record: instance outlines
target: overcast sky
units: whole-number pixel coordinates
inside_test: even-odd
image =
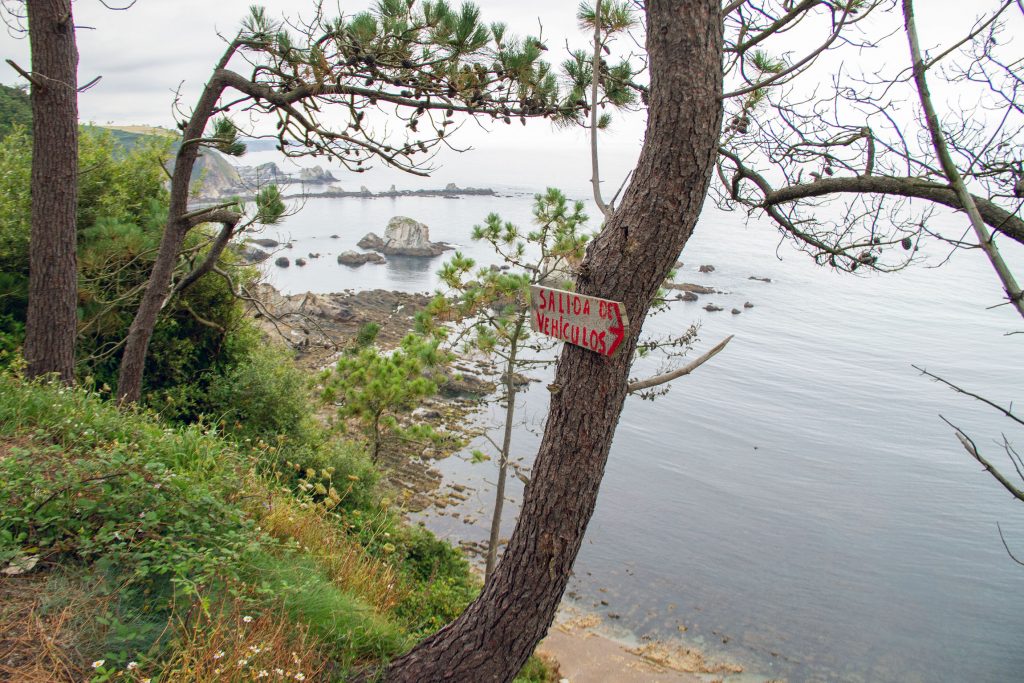
[[[85,83],[99,75],[103,81],[80,97],[80,117],[85,121],[126,125],[141,124],[174,127],[171,109],[175,91],[181,84],[185,103],[193,102],[225,44],[218,35],[233,35],[253,0],[140,0],[127,11],[110,11],[97,0],[74,0],[80,56],[79,83]],[[581,165],[581,183],[588,178],[586,138],[582,130],[556,131],[545,121],[536,121],[525,127],[488,124],[485,129],[470,123],[460,130],[454,142],[479,150],[454,163],[480,163],[481,153],[505,154],[510,150],[533,151],[509,162],[515,173],[528,173],[532,154],[558,152],[564,165]],[[575,23],[575,0],[480,0],[484,21],[505,21],[515,34],[537,33],[542,23],[544,37],[551,50],[551,61],[561,61],[567,39],[575,48],[584,46],[587,40]],[[937,45],[968,27],[975,16],[998,3],[993,1],[919,0],[916,4],[926,47]],[[604,137],[602,147],[610,177],[624,173],[642,143],[644,116],[619,117],[612,131]],[[0,55],[29,68],[28,41],[21,36],[0,33]],[[299,15],[313,6],[311,0],[265,0],[270,16]],[[369,6],[368,0],[355,0],[340,4],[348,15]],[[0,82],[19,83],[17,75],[5,64],[0,64]],[[897,40],[890,49],[893,59],[906,60],[906,46]],[[440,159],[447,165],[453,155]]]

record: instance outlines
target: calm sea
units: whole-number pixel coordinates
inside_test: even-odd
[[[598,503],[570,588],[577,603],[598,610],[628,637],[681,637],[744,664],[752,674],[798,681],[1017,681],[1024,677],[1024,568],[1013,564],[999,540],[997,521],[1011,546],[1024,556],[1024,504],[1012,500],[963,450],[940,415],[963,427],[992,459],[1012,472],[1000,445],[1002,432],[1024,448],[1024,431],[993,410],[924,378],[910,366],[915,363],[1005,405],[1024,395],[1021,349],[1024,335],[1003,336],[1024,326],[1006,307],[985,310],[999,301],[1000,291],[980,253],[959,253],[939,269],[921,266],[893,275],[856,277],[828,272],[782,243],[772,227],[708,208],[681,259],[686,263],[676,280],[706,284],[729,293],[673,305],[671,312],[648,321],[649,333],[675,333],[698,321],[702,328],[694,355],[731,333],[736,336],[726,351],[654,402],[630,398],[619,425]],[[267,279],[286,292],[379,288],[432,292],[442,260],[391,259],[387,265],[339,266],[334,257],[369,231],[381,233],[390,217],[405,214],[430,225],[432,239],[452,242],[484,264],[497,260],[469,239],[470,228],[492,211],[526,226],[533,194],[506,186],[499,197],[371,199],[311,199],[277,231],[296,242],[289,255],[324,254],[304,268],[265,266]],[[456,456],[438,464],[449,481],[471,483],[479,492],[457,510],[461,516],[428,514],[426,524],[451,539],[484,539],[494,464],[471,465]],[[547,395],[541,382],[520,398],[514,453],[528,466],[539,441]],[[637,377],[660,369],[655,359],[637,365]],[[726,309],[715,314],[701,310],[710,301]],[[510,496],[518,504],[522,490],[516,481]],[[713,274],[697,273],[701,264],[715,265]],[[466,514],[484,521],[465,525]]]

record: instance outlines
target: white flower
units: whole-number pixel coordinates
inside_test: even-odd
[[[212,656],[216,660],[222,658],[225,654],[226,653],[222,650],[219,651]]]
[[[266,670],[260,670],[257,677],[260,678],[264,678],[269,677],[270,673]]]
[[[275,668],[275,674],[279,676],[283,676],[285,673],[283,669],[279,668]]]
[[[242,617],[243,622],[247,623],[251,623],[253,621],[253,617],[248,615],[246,615]]]
[[[105,661],[104,659],[100,659],[93,662],[92,663],[92,668],[96,669],[104,665]]]
[[[243,667],[247,665],[248,664],[248,660],[243,658],[238,660],[238,667]]]
[[[134,670],[138,668],[138,663],[134,661],[132,661],[127,664],[127,670]]]
[[[301,672],[297,672],[294,677],[296,681],[302,681],[306,679],[305,675]]]

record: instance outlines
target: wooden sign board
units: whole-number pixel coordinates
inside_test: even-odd
[[[583,295],[572,292],[533,285],[531,289],[531,326],[535,331],[607,356],[614,355],[624,340],[628,326],[628,320],[622,303]]]

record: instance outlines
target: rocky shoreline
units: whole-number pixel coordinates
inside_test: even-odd
[[[677,682],[720,681],[746,676],[745,680],[766,680],[743,673],[743,668],[732,663],[713,662],[698,649],[683,641],[634,640],[610,626],[599,614],[566,601],[540,652],[560,663],[562,679],[577,683],[669,681]],[[269,334],[282,334],[296,350],[300,365],[315,371],[329,366],[345,348],[351,346],[363,325],[372,322],[381,326],[377,341],[382,348],[394,348],[413,327],[416,315],[430,300],[429,295],[385,290],[345,291],[327,294],[304,293],[284,296],[269,284],[260,284],[255,292],[260,303],[252,313]],[[446,481],[433,462],[452,455],[454,450],[434,447],[412,451],[394,450],[383,453],[382,464],[386,480],[405,509],[414,514],[425,511],[460,519],[462,523],[472,525],[486,522],[473,515],[459,515],[456,509],[476,494],[475,488],[456,481]],[[434,426],[467,438],[474,436],[472,416],[484,400],[495,393],[497,368],[487,362],[463,360],[454,363],[452,375],[444,379],[440,391],[407,419],[428,421]],[[479,561],[486,549],[475,540],[459,540],[462,550]],[[526,377],[518,377],[520,384],[531,381]]]

